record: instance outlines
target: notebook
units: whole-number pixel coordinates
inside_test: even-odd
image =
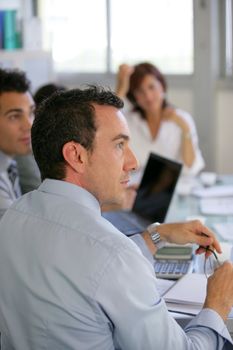
[[[111,211],[102,213],[102,215],[123,233],[129,236],[144,231],[145,227],[154,222],[164,222],[170,204],[173,196],[176,185],[182,169],[182,164],[172,160],[163,157],[153,153],[150,153],[139,188],[138,189],[135,201],[131,211]]]

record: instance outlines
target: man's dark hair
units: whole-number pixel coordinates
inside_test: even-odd
[[[65,86],[56,84],[54,83],[51,83],[44,85],[39,88],[35,93],[34,96],[34,100],[37,106],[44,100],[51,96],[54,92],[61,91],[66,91],[66,90]]]
[[[30,83],[26,76],[24,72],[19,70],[5,69],[0,68],[0,95],[5,92],[13,92],[24,93],[30,90]]]
[[[68,142],[73,141],[80,144],[89,151],[93,150],[94,139],[97,128],[95,121],[95,110],[93,104],[112,106],[118,109],[123,108],[123,101],[112,92],[101,87],[93,86],[83,90],[75,89],[63,92],[59,91],[41,103],[39,107],[36,111],[35,119],[32,128],[32,144],[33,152],[41,173],[42,180],[49,178],[61,180],[65,178],[65,161],[63,157],[62,150],[63,146]]]

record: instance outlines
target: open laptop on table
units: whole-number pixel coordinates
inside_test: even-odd
[[[182,169],[182,164],[177,162],[160,156],[153,153],[150,153],[139,188],[138,189],[135,201],[131,211],[111,211],[102,213],[103,216],[122,232],[128,236],[144,231],[145,227],[154,222],[164,222],[170,204],[172,199],[176,184]]]

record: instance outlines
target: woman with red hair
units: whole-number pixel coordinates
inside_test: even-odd
[[[158,68],[149,63],[142,63],[135,66],[131,66],[124,64],[119,68],[116,92],[123,100],[126,96],[132,105],[132,109],[125,113],[128,122],[132,137],[132,141],[131,145],[138,159],[141,166],[145,166],[149,152],[154,152],[168,158],[180,161],[184,164],[183,174],[196,175],[204,166],[204,161],[198,146],[198,138],[195,125],[193,119],[190,114],[169,104],[166,98],[167,84],[165,78]]]

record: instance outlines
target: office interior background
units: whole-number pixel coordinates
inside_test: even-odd
[[[86,84],[97,83],[115,89],[117,67],[124,62],[130,64],[147,61],[151,62],[160,68],[168,80],[168,99],[175,105],[191,113],[197,126],[200,146],[206,162],[206,170],[215,171],[219,173],[233,173],[233,14],[233,0],[83,0],[0,0],[0,11],[13,11],[17,22],[15,28],[19,33],[21,41],[14,47],[0,49],[0,63],[1,67],[18,68],[25,70],[32,83],[32,92],[45,83],[53,81],[68,87],[82,87]]]

